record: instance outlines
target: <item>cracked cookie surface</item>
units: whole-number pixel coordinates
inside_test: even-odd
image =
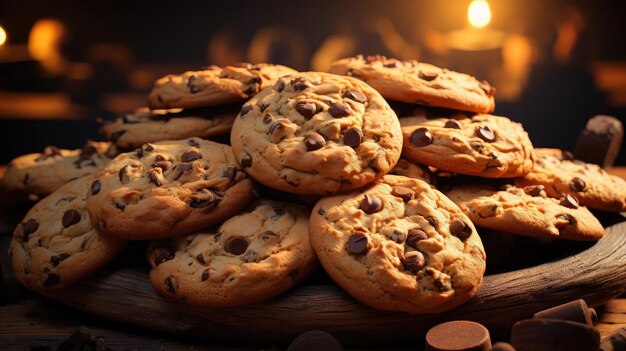
[[[116,148],[107,142],[98,142],[89,141],[80,149],[72,150],[60,149],[54,146],[47,146],[43,153],[36,153],[24,155],[13,159],[7,167],[4,175],[0,180],[0,185],[4,188],[10,190],[17,190],[42,195],[48,195],[68,182],[83,176],[93,174],[102,169],[118,152]]]
[[[386,102],[375,90],[358,80],[326,73],[308,72],[282,78],[273,86],[265,89],[243,106],[239,116],[235,121],[231,135],[231,144],[238,160],[247,173],[266,186],[283,191],[302,194],[315,194],[324,195],[358,188],[379,178],[390,171],[399,159],[402,146],[402,135],[397,117]]]
[[[509,178],[522,176],[531,171],[533,166],[532,153],[533,147],[528,135],[519,123],[513,122],[504,117],[489,115],[476,115],[469,117],[457,114],[446,117],[439,117],[422,110],[423,114],[413,117],[401,118],[404,141],[403,158],[445,171],[488,178]]]
[[[235,159],[230,146],[195,138],[185,140],[167,141],[146,144],[135,151],[121,154],[111,161],[100,173],[95,176],[87,200],[88,211],[97,229],[109,234],[132,240],[153,239],[185,234],[213,225],[244,209],[253,197],[252,182],[240,168]]]
[[[535,148],[535,164],[533,170],[522,178],[515,180],[518,186],[543,185],[548,196],[558,198],[566,194],[573,196],[584,206],[594,209],[616,212],[626,211],[626,181],[619,177],[609,174],[603,169],[597,165],[587,163],[574,159],[571,153],[556,149]]]
[[[73,181],[65,185],[33,206],[13,233],[13,238],[9,250],[15,275],[22,284],[33,290],[42,291],[67,287],[95,272],[109,261],[124,247],[125,241],[101,234],[95,229],[86,210],[86,198],[92,179],[90,175]]]
[[[253,96],[266,86],[273,85],[279,77],[297,73],[298,72],[285,66],[262,63],[254,65],[247,63],[236,64],[236,65],[220,67],[212,65],[201,71],[190,71],[180,74],[168,75],[157,80],[148,98],[150,109],[193,108],[211,106],[246,100]]]
[[[430,64],[414,61],[403,61],[378,55],[365,57],[359,55],[354,57],[344,58],[333,63],[327,72],[350,76],[363,80],[379,92],[385,98],[398,101],[423,104],[429,106],[442,107],[466,111],[485,113],[493,111],[495,106],[494,97],[495,89],[485,81],[480,81],[469,75],[440,68]]]
[[[248,211],[232,217],[215,229],[177,238],[157,240],[153,241],[148,250],[148,259],[152,267],[150,274],[151,283],[158,292],[168,298],[179,299],[193,305],[220,307],[236,306],[258,302],[285,292],[308,277],[317,266],[317,260],[309,242],[308,231],[309,211],[302,207],[290,204],[264,200],[259,200],[252,205]]]
[[[585,207],[579,205],[577,201],[570,196],[559,199],[548,198],[544,186],[538,185],[521,188],[510,185],[505,185],[500,189],[479,185],[468,184],[456,186],[444,193],[478,226],[513,234],[541,238],[558,238],[574,240],[599,240],[604,234],[604,228],[595,216]]]
[[[482,243],[471,221],[452,201],[423,181],[388,174],[378,182],[360,191],[321,199],[312,212],[309,228],[311,243],[321,263],[336,283],[361,302],[378,309],[414,313],[434,313],[446,311],[465,302],[478,292],[485,270],[485,254]]]
[[[232,104],[198,109],[180,110],[182,109],[154,110],[142,109],[134,113],[128,114],[113,121],[107,121],[102,123],[100,130],[102,134],[120,148],[125,149],[137,148],[146,143],[168,140],[177,140],[193,137],[208,138],[230,132],[233,122],[241,108],[241,104]]]

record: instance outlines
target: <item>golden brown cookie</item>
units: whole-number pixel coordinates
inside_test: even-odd
[[[378,309],[414,313],[434,313],[446,311],[467,301],[478,292],[485,270],[485,255],[482,243],[471,221],[452,201],[423,181],[388,174],[378,182],[361,190],[346,194],[323,198],[317,204],[312,213],[309,228],[311,243],[321,263],[336,283],[361,302]]]
[[[427,166],[422,165],[412,162],[408,161],[405,159],[401,158],[393,169],[388,173],[394,175],[398,175],[421,180],[427,183],[436,187],[437,183],[437,177],[435,173],[430,170]]]
[[[375,90],[356,79],[324,73],[308,72],[282,78],[273,86],[265,89],[243,106],[239,116],[234,123],[231,135],[231,144],[238,160],[247,173],[261,183],[275,189],[292,193],[325,195],[357,188],[374,181],[390,171],[399,159],[402,146],[400,125],[396,116],[384,99]]]
[[[333,63],[327,72],[336,74],[345,75],[361,79],[378,91],[387,99],[411,103],[417,103],[429,106],[450,108],[459,110],[486,113],[493,111],[495,106],[494,97],[495,89],[485,81],[480,81],[469,75],[440,68],[430,64],[414,61],[403,61],[378,55],[364,57],[360,55],[354,57],[344,58]]]
[[[253,96],[267,86],[273,85],[279,77],[297,73],[298,72],[285,66],[262,63],[254,65],[247,63],[243,63],[224,67],[210,66],[201,71],[190,71],[176,75],[168,75],[156,81],[152,91],[149,96],[149,108],[154,109],[187,108],[194,108],[218,105],[246,100]]]
[[[285,203],[259,200],[245,212],[232,217],[217,228],[182,237],[153,241],[148,251],[148,258],[152,267],[149,278],[156,290],[165,297],[179,299],[193,305],[220,307],[236,306],[254,303],[280,294],[307,278],[317,266],[317,260],[309,242],[308,233],[308,225],[309,211],[302,207]]]

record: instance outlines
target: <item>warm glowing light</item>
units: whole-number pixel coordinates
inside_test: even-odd
[[[34,24],[30,32],[28,42],[28,50],[31,56],[40,62],[44,69],[52,73],[58,73],[62,68],[64,60],[60,48],[65,32],[65,28],[60,21],[52,19],[41,19]]]
[[[488,25],[491,20],[491,11],[489,5],[486,0],[473,0],[470,4],[468,10],[468,20],[470,24],[474,27],[478,28],[482,28]]]
[[[0,26],[0,46],[1,46],[6,43],[7,37],[6,31]]]

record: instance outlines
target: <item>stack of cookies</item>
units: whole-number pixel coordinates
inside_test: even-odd
[[[119,252],[128,240],[150,240],[147,255],[153,287],[163,296],[202,306],[225,307],[255,303],[278,295],[305,280],[320,263],[333,280],[356,299],[376,309],[414,313],[444,312],[471,299],[480,288],[486,267],[486,254],[476,226],[530,237],[596,241],[605,233],[601,224],[586,207],[608,211],[626,211],[626,181],[609,175],[598,167],[577,161],[561,150],[534,149],[522,126],[504,117],[489,115],[494,108],[494,89],[487,83],[464,74],[413,61],[358,56],[334,62],[328,72],[298,72],[283,66],[267,64],[240,64],[162,77],[155,84],[147,107],[102,125],[101,131],[109,143],[89,143],[81,152],[49,148],[42,154],[21,156],[11,163],[2,182],[2,186],[48,196],[36,204],[16,228],[10,250],[16,275],[25,286],[40,291],[64,288],[96,271]],[[205,140],[230,132],[230,145]]]

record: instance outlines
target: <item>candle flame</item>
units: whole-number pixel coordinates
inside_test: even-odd
[[[486,0],[473,0],[470,4],[468,8],[468,20],[470,24],[474,27],[478,28],[482,28],[487,26],[491,20],[491,11],[489,5]]]
[[[7,35],[5,30],[0,25],[0,46],[4,45],[6,43],[7,39]]]

